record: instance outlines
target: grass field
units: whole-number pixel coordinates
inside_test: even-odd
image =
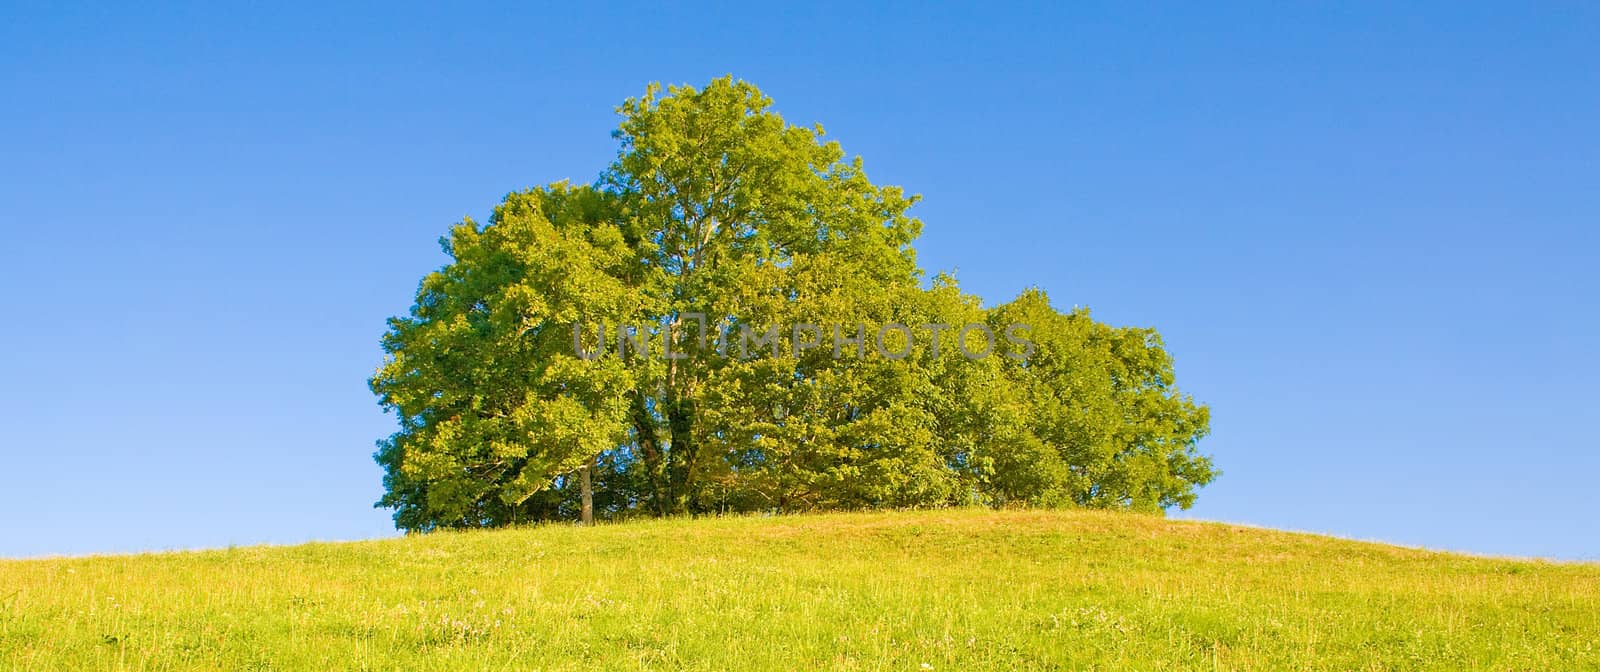
[[[1088,669],[1103,670],[1600,670],[1600,566],[1470,557],[1251,528],[1114,513],[943,511],[639,522],[585,529],[564,526],[419,536],[379,541],[85,558],[0,561],[0,669],[433,670],[870,670]]]

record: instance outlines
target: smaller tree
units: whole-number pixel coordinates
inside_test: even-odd
[[[988,322],[996,330],[1012,324],[1026,325],[1034,350],[1027,359],[1000,359],[1009,387],[1027,414],[1003,416],[1006,423],[995,431],[1010,437],[984,456],[992,469],[986,484],[996,499],[1151,511],[1193,505],[1195,490],[1217,477],[1210,459],[1197,453],[1196,443],[1209,432],[1209,410],[1176,390],[1171,359],[1154,329],[1114,327],[1092,320],[1086,308],[1063,314],[1053,309],[1043,291],[1029,290],[1010,303],[991,309]]]
[[[637,371],[612,358],[584,361],[575,352],[571,325],[586,320],[626,321],[638,311],[639,296],[618,279],[630,253],[618,229],[608,222],[609,197],[591,189],[558,185],[510,195],[494,212],[489,227],[463,220],[441,244],[454,261],[423,280],[410,316],[392,319],[383,343],[389,358],[369,383],[384,407],[400,416],[400,430],[381,443],[376,458],[386,471],[387,492],[378,505],[396,508],[396,524],[407,529],[505,524],[538,513],[523,506],[535,494],[574,475],[586,483],[597,456],[624,443],[628,427],[628,393],[635,388]]]

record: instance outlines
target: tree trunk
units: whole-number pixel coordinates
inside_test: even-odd
[[[668,490],[672,498],[670,513],[676,515],[698,513],[693,482],[696,447],[693,440],[694,405],[692,401],[673,396],[668,403],[668,430],[671,443],[667,461]]]
[[[644,465],[650,507],[657,516],[665,516],[667,512],[667,501],[670,497],[662,495],[663,485],[664,469],[657,443],[654,420],[648,411],[644,394],[635,392],[633,403],[633,423],[637,442]]]
[[[593,526],[593,497],[591,476],[593,461],[583,466],[580,472],[580,486],[581,508],[580,518],[582,526]]]

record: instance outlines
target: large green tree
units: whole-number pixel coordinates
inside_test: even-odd
[[[370,384],[401,425],[376,454],[386,473],[383,500],[403,529],[496,525],[525,520],[587,518],[592,506],[603,516],[982,503],[1158,508],[1187,505],[1215,473],[1194,446],[1207,429],[1207,410],[1174,390],[1170,361],[1153,330],[1109,328],[1081,312],[1059,314],[1039,291],[987,310],[946,276],[925,278],[910,247],[922,224],[907,214],[916,198],[869,181],[862,166],[816,128],[789,125],[754,86],[725,77],[703,88],[654,86],[620,106],[619,156],[592,187],[558,184],[509,195],[485,225],[464,220],[442,242],[452,262],[424,279],[410,315],[392,320],[383,344],[389,356]],[[974,359],[959,348],[962,325],[986,326],[991,356]]]

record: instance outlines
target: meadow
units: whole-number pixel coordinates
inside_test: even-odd
[[[558,526],[420,535],[374,541],[113,556],[0,561],[0,670],[1001,670],[1600,670],[1600,565],[1475,557],[1254,528],[1101,511],[941,511],[641,521],[586,528]]]

